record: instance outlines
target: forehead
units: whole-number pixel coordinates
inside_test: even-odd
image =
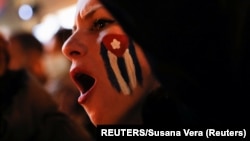
[[[97,0],[78,0],[76,9],[76,13],[81,15],[82,16],[86,15],[87,14],[93,10],[95,10],[97,8],[101,7],[101,5],[99,1]]]

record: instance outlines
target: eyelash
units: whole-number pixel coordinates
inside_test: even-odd
[[[95,21],[94,22],[91,28],[89,29],[92,31],[99,31],[103,29],[104,28],[106,28],[104,27],[115,22],[114,20],[106,19],[99,19]]]

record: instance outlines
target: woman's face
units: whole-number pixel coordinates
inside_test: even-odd
[[[145,96],[159,86],[159,84],[152,75],[150,67],[140,47],[133,42],[131,40],[124,32],[118,23],[98,1],[99,0],[78,0],[77,9],[72,36],[65,42],[62,50],[64,54],[72,63],[70,71],[71,76],[80,93],[78,101],[85,109],[94,125],[105,124],[140,124],[140,117],[139,119],[141,105]]]

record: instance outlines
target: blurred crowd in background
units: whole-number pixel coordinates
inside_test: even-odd
[[[36,79],[46,92],[58,105],[60,111],[64,113],[75,121],[79,125],[85,129],[88,128],[89,135],[95,135],[95,129],[82,107],[77,103],[77,99],[80,94],[79,92],[73,84],[68,74],[70,66],[69,60],[62,54],[61,49],[62,45],[71,34],[72,33],[71,29],[73,21],[74,5],[75,1],[57,1],[60,3],[56,4],[51,1],[50,6],[46,8],[48,11],[41,10],[44,3],[48,5],[48,1],[16,0],[0,0],[0,34],[2,38],[8,42],[7,51],[9,54],[8,65],[7,67],[12,71],[26,70],[30,74]],[[1,129],[0,140],[2,137],[2,133],[7,132],[3,125],[7,122],[5,119],[6,109],[1,104],[1,119],[0,123]],[[1,93],[5,93],[5,89],[1,84]],[[62,13],[64,18],[61,22],[60,17]],[[2,61],[0,58],[1,67],[3,67]],[[4,96],[1,96],[1,101],[3,100]],[[22,13],[21,8],[25,8]],[[2,73],[0,77],[2,81]],[[1,57],[3,52],[1,51]]]
[[[73,20],[75,12],[75,0],[0,0],[0,31],[6,36],[10,36],[13,32],[26,31],[30,32],[35,35],[38,40],[45,44],[49,42],[54,34],[61,28],[71,29],[73,24]]]

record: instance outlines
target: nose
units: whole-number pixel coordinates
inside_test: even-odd
[[[86,49],[83,44],[83,42],[82,44],[80,39],[79,41],[76,37],[76,35],[72,34],[72,36],[68,38],[65,42],[62,47],[62,52],[64,55],[65,56],[70,60],[72,61],[75,58],[85,54],[86,53]]]

